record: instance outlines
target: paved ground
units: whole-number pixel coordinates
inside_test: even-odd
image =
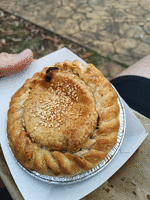
[[[92,49],[105,56],[110,56],[113,60],[130,65],[149,54],[150,52],[150,0],[131,0],[133,1],[125,0],[56,0],[12,0],[0,0],[0,8],[1,8],[23,18],[43,27],[64,37]]]

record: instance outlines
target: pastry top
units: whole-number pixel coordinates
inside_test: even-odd
[[[45,147],[49,150],[55,150],[71,152],[75,152],[81,149],[83,144],[92,134],[96,127],[97,123],[97,116],[96,107],[94,99],[92,93],[84,82],[72,73],[59,70],[51,70],[51,73],[49,72],[49,75],[47,74],[39,79],[35,80],[33,86],[31,86],[30,92],[27,100],[25,101],[23,109],[23,116],[24,126],[29,135],[33,141],[40,145]],[[50,82],[49,80],[45,81],[45,78],[50,75],[51,74],[51,78]]]
[[[29,79],[27,79],[23,86],[12,96],[8,113],[7,129],[9,141],[9,144],[17,160],[28,170],[34,170],[42,174],[49,175],[56,175],[77,174],[93,168],[97,164],[104,159],[116,143],[120,125],[119,122],[119,106],[117,100],[117,95],[110,83],[94,65],[90,64],[84,65],[78,61],[66,61],[62,63],[57,63],[53,66],[44,68],[41,72],[35,73],[33,77]]]

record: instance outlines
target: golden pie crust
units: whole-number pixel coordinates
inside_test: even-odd
[[[76,60],[72,62],[68,60],[62,63],[57,63],[53,66],[44,68],[41,72],[35,73],[33,77],[29,79],[27,79],[23,86],[12,96],[8,112],[7,131],[9,140],[9,144],[13,153],[16,158],[26,169],[36,171],[41,174],[58,176],[59,175],[73,175],[81,173],[91,169],[103,160],[116,143],[119,129],[120,128],[119,117],[120,110],[117,99],[117,94],[110,83],[94,65],[90,64],[83,65],[83,64]]]

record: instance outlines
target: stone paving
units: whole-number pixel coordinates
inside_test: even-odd
[[[110,56],[113,60],[130,65],[144,57],[150,53],[150,0],[131,0],[133,1],[125,0],[56,0],[12,0],[0,0],[0,8],[1,8],[25,19],[62,36],[68,39],[83,45],[105,56]]]

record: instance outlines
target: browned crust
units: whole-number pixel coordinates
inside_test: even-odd
[[[27,79],[23,86],[12,96],[10,103],[10,107],[8,111],[7,132],[8,132],[9,142],[11,148],[14,154],[17,159],[26,169],[30,170],[34,170],[42,174],[55,175],[76,174],[93,168],[97,164],[104,159],[112,148],[113,148],[117,141],[118,132],[120,127],[119,120],[119,115],[120,111],[119,106],[117,100],[117,95],[109,82],[105,78],[101,72],[96,67],[91,64],[86,64],[85,66],[78,61],[66,61],[63,63],[57,63],[52,67],[57,67],[61,71],[65,71],[70,72],[74,74],[82,80],[87,86],[92,93],[95,100],[96,107],[99,118],[99,127],[92,133],[88,133],[88,138],[85,139],[82,145],[77,152],[78,153],[65,152],[57,150],[51,151],[35,143],[29,136],[23,126],[22,118],[23,114],[23,107],[25,102],[29,95],[30,89],[34,84],[38,79],[38,81],[42,80],[45,76],[46,71],[48,67],[44,68],[41,72],[35,73],[31,79]],[[76,140],[75,145],[79,145],[80,141],[72,135],[72,139]],[[69,148],[75,148],[73,146]]]

